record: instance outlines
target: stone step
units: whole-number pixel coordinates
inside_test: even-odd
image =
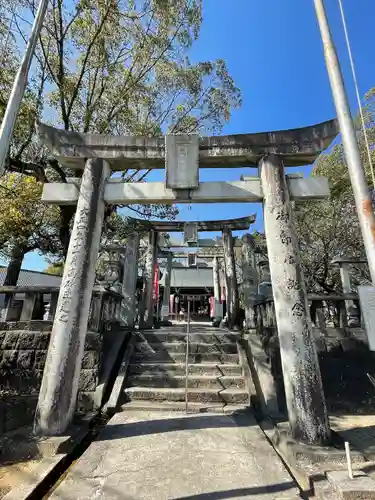
[[[132,364],[134,363],[150,361],[156,363],[170,363],[175,362],[180,363],[184,363],[186,357],[185,353],[167,352],[142,352],[138,351],[133,354],[131,362]],[[227,363],[234,364],[239,364],[239,354],[230,354],[218,352],[211,352],[209,353],[204,353],[194,354],[190,353],[189,358],[189,363],[214,363],[223,364]]]
[[[314,489],[315,494],[314,499],[319,500],[337,500],[338,498],[337,494],[334,490],[329,484],[325,484],[325,485],[321,487],[318,490],[315,486]]]
[[[137,342],[135,348],[136,352],[155,353],[153,352],[180,353],[186,353],[186,342],[165,342],[159,343]],[[199,353],[204,353],[217,352],[229,354],[237,354],[237,343],[226,343],[220,344],[191,342],[189,345],[189,350],[192,354]]]
[[[236,342],[241,338],[241,334],[227,333],[218,334],[208,333],[190,333],[190,341],[192,342],[213,343],[218,344]],[[187,333],[180,333],[176,332],[172,333],[158,333],[156,329],[155,333],[141,333],[141,332],[137,334],[137,341],[153,343],[158,342],[185,342],[186,337]]]
[[[330,471],[326,474],[328,481],[335,492],[338,499],[347,500],[375,500],[375,481],[365,473],[362,471],[353,471],[353,479],[348,479],[348,474],[346,470],[333,470],[335,471]]]
[[[161,401],[139,400],[133,400],[128,402],[121,407],[122,411],[152,411],[169,412],[167,411],[185,412],[186,408],[185,402],[175,401]],[[220,403],[206,403],[188,402],[188,409],[189,413],[223,413],[228,414],[248,408],[248,405],[231,405]]]
[[[150,375],[162,373],[168,375],[185,375],[185,363],[162,363],[144,362],[146,363],[130,364],[129,367],[129,374],[139,374]],[[197,364],[189,364],[189,374],[193,375],[198,374],[216,376],[240,376],[243,372],[242,367],[238,364],[228,364],[206,363],[201,363]]]
[[[243,389],[237,389],[231,388],[222,390],[212,389],[200,389],[190,388],[188,391],[188,401],[194,402],[215,403],[248,404],[249,399],[249,395],[247,391]],[[185,388],[162,388],[140,387],[129,387],[124,390],[126,397],[132,400],[173,401],[185,401]]]
[[[152,387],[157,388],[162,387],[177,388],[181,388],[185,387],[185,383],[186,377],[183,375],[171,375],[157,373],[159,374],[145,375],[147,374],[131,375],[127,381],[127,387],[131,386]],[[231,388],[245,388],[245,381],[243,376],[222,376],[221,377],[202,375],[190,375],[189,373],[188,382],[189,388],[216,388],[217,390]]]

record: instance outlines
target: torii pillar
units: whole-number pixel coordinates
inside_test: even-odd
[[[224,262],[225,268],[227,291],[226,290],[227,304],[227,309],[228,325],[229,329],[233,329],[238,328],[239,306],[239,298],[234,255],[233,239],[231,230],[225,229],[222,231],[223,237]]]
[[[169,321],[170,305],[170,299],[171,277],[172,265],[173,255],[170,251],[167,258],[167,264],[165,270],[164,290],[163,294],[162,311],[162,315],[161,320],[165,323]],[[166,310],[169,312],[165,315]]]
[[[213,276],[214,298],[214,323],[219,325],[222,318],[222,317],[217,314],[218,308],[220,307],[221,303],[220,277],[220,274],[219,261],[217,257],[213,257]]]
[[[148,243],[147,248],[146,263],[144,271],[143,284],[143,290],[139,318],[140,328],[152,328],[153,324],[153,315],[154,311],[153,294],[154,277],[157,258],[157,234],[154,230],[150,230],[148,236]]]
[[[104,160],[97,158],[86,161],[81,183],[78,202],[61,284],[54,322],[52,330],[34,422],[34,432],[43,435],[59,435],[64,433],[72,419],[75,411],[79,379],[92,295],[95,279],[95,269],[98,256],[105,209],[104,192],[106,180],[111,174],[109,164]]]
[[[352,291],[350,273],[350,264],[354,263],[363,263],[367,261],[361,259],[343,258],[339,258],[332,261],[332,264],[337,264],[339,267],[341,282],[344,295],[345,294],[350,294]],[[355,303],[351,300],[346,300],[345,303],[347,312]]]
[[[134,232],[129,236],[128,236],[124,254],[124,268],[122,288],[123,301],[121,311],[121,320],[124,325],[129,328],[133,328],[135,322],[136,300],[136,288],[138,273],[139,233]]]
[[[259,285],[258,283],[259,290],[259,294],[267,298],[272,297],[272,290],[270,273],[270,269],[268,260],[262,260],[258,262],[259,276]]]
[[[340,275],[342,284],[343,292],[344,294],[348,294],[351,293],[351,283],[349,269],[349,263],[345,262],[341,262],[343,263],[340,263]]]
[[[242,245],[241,249],[242,257],[243,290],[245,314],[246,329],[256,329],[255,320],[255,314],[254,310],[256,298],[258,294],[258,278],[256,270],[256,262],[254,244],[254,240],[250,234],[245,234],[242,238]]]
[[[307,296],[302,271],[297,237],[293,221],[293,217],[288,187],[281,158],[273,153],[261,158],[259,166],[263,193],[264,220],[275,309],[286,398],[290,426],[293,438],[312,444],[323,444],[329,441],[330,431],[318,359],[309,318]]]

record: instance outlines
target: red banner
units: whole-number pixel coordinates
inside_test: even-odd
[[[154,274],[153,289],[153,299],[156,304],[159,300],[159,267],[157,263],[156,262]]]
[[[213,318],[214,316],[215,310],[214,312],[215,299],[212,295],[210,298],[209,296],[210,312],[210,317]]]

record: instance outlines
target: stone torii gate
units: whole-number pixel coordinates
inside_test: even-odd
[[[212,262],[214,298],[214,326],[219,325],[223,317],[221,301],[222,301],[221,284],[220,274],[221,268],[221,262],[224,258],[224,253],[222,249],[213,247],[205,250],[207,251],[196,251],[191,253],[164,251],[164,255],[172,256],[177,259],[188,259],[192,254],[197,258]],[[167,272],[167,278],[169,278],[168,289],[166,288],[164,292],[165,294],[169,294],[170,284],[170,274]],[[163,295],[163,307],[166,302],[165,298],[166,295]]]
[[[238,326],[237,324],[239,311],[239,298],[236,274],[235,257],[234,253],[232,231],[237,230],[248,230],[251,224],[255,222],[255,215],[235,219],[206,221],[191,221],[187,222],[177,221],[151,222],[151,230],[158,233],[167,232],[185,232],[185,241],[182,247],[177,243],[179,249],[184,246],[193,247],[200,247],[214,240],[198,240],[198,232],[219,231],[223,232],[222,242],[224,266],[227,286],[226,290],[227,300],[228,324],[229,328],[234,328]],[[220,301],[219,276],[219,264],[217,259],[214,259],[214,282],[215,302],[217,305]],[[167,307],[169,303],[169,298],[164,293],[163,302],[163,306]],[[167,267],[167,279],[170,275],[170,267],[172,263],[171,257]],[[170,250],[175,243],[171,242],[167,244]],[[152,288],[152,280],[149,286]],[[222,244],[219,240],[217,244]],[[149,273],[153,276],[153,272]]]
[[[169,305],[170,278],[173,254],[170,250],[176,244],[178,248],[210,245],[214,245],[214,240],[198,240],[198,232],[222,231],[224,240],[215,243],[222,246],[225,273],[228,286],[227,291],[228,325],[235,328],[239,308],[238,291],[235,268],[235,261],[233,247],[232,230],[247,230],[255,220],[255,215],[245,217],[226,220],[200,221],[154,221],[146,222],[133,220],[134,231],[148,229],[149,235],[146,244],[146,263],[144,277],[144,286],[139,315],[141,328],[151,328],[153,321],[153,302],[152,298],[154,277],[158,255],[157,248],[162,243],[157,236],[162,233],[185,232],[185,243],[174,243],[170,242],[162,249],[170,251],[163,256],[168,258],[166,286],[164,291],[163,302],[164,312]],[[220,302],[220,294],[217,290],[216,301]],[[218,262],[216,262],[217,276],[219,272]],[[215,275],[214,281],[219,279]]]
[[[202,250],[191,252],[181,252],[181,248],[178,244],[177,247],[180,251],[163,251],[167,255],[173,255],[174,258],[179,259],[188,259],[190,255],[194,255],[197,258],[204,259],[208,261],[212,261],[214,297],[214,326],[219,326],[223,318],[222,299],[222,281],[220,277],[221,270],[225,271],[225,265],[221,265],[224,260],[224,252],[222,247],[218,246],[206,247]],[[226,282],[226,277],[224,274],[223,278]],[[227,292],[226,288],[224,285],[225,292]]]
[[[83,178],[69,178],[66,183],[49,183],[44,186],[42,200],[46,203],[77,206],[39,398],[35,423],[35,429],[44,434],[61,434],[70,422],[74,412],[88,316],[104,214],[105,204],[134,204],[263,202],[265,226],[286,395],[290,426],[294,437],[309,443],[322,443],[329,439],[329,427],[317,355],[308,318],[308,306],[292,212],[291,200],[322,199],[329,195],[327,178],[304,178],[285,175],[284,166],[310,165],[339,132],[336,119],[313,126],[294,130],[216,137],[204,137],[180,135],[168,135],[162,138],[108,136],[65,131],[41,124],[37,126],[40,142],[46,146],[62,166],[83,171]],[[229,182],[199,182],[199,167],[207,168],[230,167],[259,167],[260,176]],[[111,172],[147,168],[165,168],[165,182],[143,183],[127,183],[117,179],[110,179]]]

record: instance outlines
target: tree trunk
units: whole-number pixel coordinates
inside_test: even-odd
[[[62,245],[63,257],[63,261],[65,262],[69,246],[70,238],[70,228],[71,222],[75,214],[76,210],[76,206],[59,206],[60,212],[60,222],[59,237]],[[82,178],[83,174],[83,169],[82,171],[76,170],[74,173],[74,177],[78,178]]]
[[[24,257],[27,251],[28,250],[21,246],[17,246],[13,248],[11,256],[10,261],[7,268],[7,273],[4,281],[3,286],[16,286]],[[0,304],[2,303],[1,307],[6,308],[12,298],[12,294],[7,294],[0,296]]]
[[[10,261],[8,265],[7,272],[4,283],[4,286],[16,286],[24,257],[28,250],[24,247],[18,247],[18,246],[13,249],[11,256]]]
[[[72,219],[75,214],[76,207],[66,206],[60,206],[60,224],[59,235],[62,246],[63,256],[63,260],[65,261],[69,246],[70,238],[70,224]]]

